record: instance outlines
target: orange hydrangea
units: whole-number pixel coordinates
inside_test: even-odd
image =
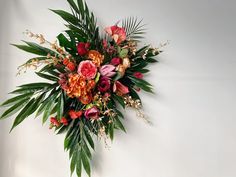
[[[98,67],[100,67],[100,66],[104,59],[104,55],[100,54],[98,51],[94,50],[90,50],[88,53],[88,58],[91,59],[94,64]]]
[[[72,98],[76,97],[77,98],[84,104],[89,104],[92,100],[92,90],[95,86],[95,82],[94,80],[90,80],[88,81],[82,76],[78,74],[71,74],[67,77],[69,77],[67,86],[65,89],[66,92],[68,96]]]

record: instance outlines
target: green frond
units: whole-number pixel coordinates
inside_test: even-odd
[[[136,17],[129,17],[123,20],[122,21],[122,26],[125,30],[126,32],[127,38],[129,38],[133,40],[139,41],[139,40],[144,37],[141,35],[145,34],[144,24],[142,24],[142,20],[138,20],[138,18]]]

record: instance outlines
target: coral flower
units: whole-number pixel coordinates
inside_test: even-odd
[[[74,63],[72,62],[68,62],[67,66],[66,64],[67,68],[71,71],[74,71],[75,69],[76,68]]]
[[[116,26],[113,26],[105,28],[105,30],[113,39],[117,44],[119,44],[125,40],[126,40],[126,33],[124,28],[119,27],[115,25]]]
[[[94,107],[87,109],[84,114],[87,119],[91,118],[89,119],[95,119],[95,120],[99,118],[99,112],[98,108],[94,106]]]
[[[119,94],[119,95],[123,95],[129,93],[129,91],[128,87],[124,85],[120,82],[119,81],[115,81],[114,85],[113,86],[113,92],[115,92]]]
[[[86,78],[87,80],[95,78],[97,71],[97,69],[94,63],[88,60],[84,60],[86,61],[83,61],[79,64],[78,69],[78,73]]]
[[[62,117],[60,121],[62,124],[66,126],[67,124],[68,126],[68,120],[64,117]]]
[[[91,59],[94,64],[98,67],[100,67],[100,66],[104,59],[104,55],[100,54],[98,51],[94,50],[90,50],[88,53],[88,58]]]
[[[67,65],[69,63],[69,59],[68,58],[64,58],[63,61],[63,65]]]
[[[61,126],[60,125],[59,121],[54,117],[51,117],[50,120],[51,124],[57,127]]]
[[[83,113],[82,111],[78,111],[70,110],[69,113],[69,117],[70,115],[71,119],[74,119],[81,118],[81,117]]]

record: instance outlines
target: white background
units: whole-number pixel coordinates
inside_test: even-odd
[[[110,144],[110,149],[105,148],[103,143],[97,143],[96,150],[92,164],[93,177],[229,177],[236,177],[236,171],[236,60],[235,56],[236,42],[236,26],[235,22],[236,10],[235,0],[137,0],[88,0],[89,5],[99,19],[99,23],[105,27],[113,24],[117,21],[127,16],[137,16],[143,18],[148,25],[148,32],[144,43],[151,43],[155,46],[170,39],[170,44],[158,58],[160,62],[150,67],[152,72],[145,78],[154,84],[156,94],[152,95],[144,93],[141,94],[144,105],[144,110],[152,121],[154,125],[150,126],[135,117],[135,113],[130,110],[126,112],[126,120],[127,134],[116,132],[115,141]],[[10,134],[8,134],[14,117],[0,122],[0,177],[70,177],[68,154],[63,149],[63,135],[55,136],[53,131],[48,129],[48,125],[42,126],[40,119],[29,118]],[[0,20],[1,24],[0,41],[0,102],[9,97],[7,93],[14,89],[17,85],[34,81],[38,79],[32,72],[15,77],[17,67],[32,56],[12,47],[8,43],[19,43],[21,39],[28,39],[21,33],[27,28],[34,32],[44,34],[49,40],[53,40],[65,28],[61,19],[47,9],[69,9],[65,0],[10,0],[6,1],[0,0]]]

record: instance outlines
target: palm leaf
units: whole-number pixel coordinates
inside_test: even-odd
[[[144,37],[142,36],[145,32],[144,26],[146,26],[142,24],[142,20],[138,20],[138,18],[136,17],[129,17],[123,20],[122,21],[122,27],[125,29],[127,37],[128,38],[138,41],[142,38]]]

